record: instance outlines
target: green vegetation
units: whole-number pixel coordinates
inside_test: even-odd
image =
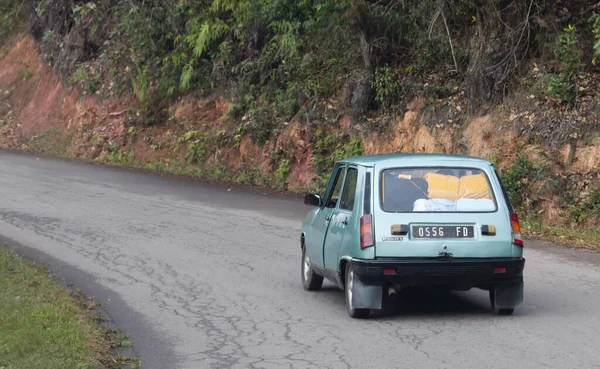
[[[328,134],[321,130],[316,132],[316,142],[314,150],[312,163],[316,173],[319,177],[320,186],[324,187],[328,179],[334,164],[341,159],[348,157],[356,156],[364,154],[363,142],[360,137],[353,137],[350,139],[340,133]]]
[[[33,75],[32,71],[28,68],[25,68],[24,72],[23,70],[23,81],[26,81],[32,77]]]
[[[527,238],[533,238],[550,239],[562,243],[566,243],[581,247],[600,251],[600,228],[593,226],[581,226],[551,225],[545,224],[536,219],[523,218],[521,222],[522,229]]]
[[[567,188],[565,178],[552,178],[549,166],[531,161],[523,154],[519,154],[513,165],[501,171],[501,177],[511,201],[523,217],[523,227],[528,237],[538,237],[576,244],[585,247],[600,249],[600,231],[597,226],[600,218],[600,188],[594,188],[584,192],[576,188]],[[543,197],[548,193],[559,196],[560,200],[557,204],[561,215],[566,220],[561,224],[548,225],[541,219],[538,205],[540,201],[548,201]]]
[[[593,54],[592,63],[594,65],[596,65],[597,60],[600,55],[600,15],[594,11],[589,19],[589,23],[591,24],[592,32],[594,36]]]
[[[582,224],[589,220],[598,221],[600,218],[600,188],[591,189],[584,197],[572,197],[569,205],[569,209],[572,219],[578,224]]]
[[[142,67],[138,64],[136,64],[137,75],[134,77],[132,77],[132,84],[133,90],[140,104],[143,105],[147,102],[148,79],[147,73],[148,67],[146,66]]]
[[[72,134],[65,135],[57,128],[53,128],[44,132],[43,132],[38,135],[27,138],[23,142],[28,148],[28,150],[37,153],[41,153],[58,156],[68,156],[67,149],[69,143],[72,139]]]
[[[531,201],[535,194],[533,193],[534,184],[539,181],[547,178],[547,172],[548,168],[538,163],[535,163],[527,158],[524,154],[519,153],[513,165],[501,171],[500,175],[509,197],[512,203],[519,207],[524,207],[527,211]]]
[[[134,360],[112,356],[107,348],[120,346],[125,337],[115,337],[97,324],[97,316],[92,309],[85,308],[82,303],[53,281],[52,277],[47,270],[33,265],[12,254],[7,250],[0,247],[0,368],[91,368],[120,368],[122,363],[127,362],[135,367],[139,364]],[[131,344],[126,340],[125,346]]]
[[[298,111],[302,101],[327,97],[337,93],[344,83],[340,77],[353,78],[361,75],[365,77],[355,88],[364,95],[357,109],[365,109],[369,104],[371,87],[378,91],[374,96],[379,104],[385,105],[402,94],[394,71],[410,71],[409,75],[420,76],[433,72],[445,72],[459,67],[452,43],[447,41],[447,32],[453,33],[457,40],[466,27],[472,27],[471,18],[479,12],[477,5],[462,1],[450,1],[447,8],[440,7],[437,1],[300,0],[253,1],[247,0],[215,0],[200,2],[173,0],[118,0],[105,2],[89,2],[59,14],[47,1],[39,4],[40,24],[47,29],[39,35],[43,49],[60,47],[54,38],[67,36],[54,18],[66,17],[83,27],[88,37],[89,48],[112,64],[111,68],[118,71],[137,70],[137,76],[133,77],[132,90],[139,97],[143,95],[143,81],[157,80],[158,89],[151,92],[172,96],[200,88],[204,89],[232,85],[244,92],[246,102],[235,105],[232,112],[236,115],[253,109],[247,102],[248,94],[260,105],[274,105],[276,117],[290,117]],[[113,22],[116,27],[110,32],[100,30],[98,24],[103,22]],[[260,141],[271,131],[258,121]],[[467,43],[463,41],[455,47],[467,55]],[[86,80],[80,73],[73,80]],[[44,54],[56,55],[56,50]],[[95,55],[85,55],[80,61]],[[455,22],[446,22],[450,16]]]
[[[554,54],[556,61],[563,64],[564,70],[556,76],[551,78],[548,90],[549,95],[554,98],[560,99],[566,102],[570,102],[575,96],[577,92],[575,87],[572,81],[574,76],[582,74],[582,64],[577,45],[578,38],[575,26],[569,25],[559,37],[554,46]]]
[[[200,89],[211,90],[223,87],[243,99],[232,107],[232,115],[254,112],[257,140],[264,142],[274,130],[267,122],[274,118],[286,119],[297,113],[302,105],[335,95],[343,88],[348,88],[353,95],[349,105],[359,116],[370,109],[383,107],[411,96],[401,81],[417,86],[425,78],[433,77],[433,85],[449,82],[463,84],[473,107],[492,102],[494,97],[518,78],[523,60],[547,54],[548,47],[553,48],[555,60],[564,65],[547,89],[551,96],[568,101],[573,97],[572,76],[582,70],[578,48],[578,35],[573,24],[582,24],[577,14],[586,14],[582,9],[592,8],[588,1],[576,0],[562,6],[569,16],[562,16],[554,22],[566,30],[561,35],[549,34],[548,19],[555,17],[552,0],[517,0],[500,2],[389,0],[384,1],[366,0],[218,0],[196,1],[168,0],[128,0],[90,1],[74,4],[45,0],[37,3],[33,33],[40,41],[43,54],[74,82],[84,82],[87,91],[96,92],[99,78],[112,78],[119,86],[127,80],[131,92],[142,102],[154,94],[172,97]],[[31,3],[6,0],[1,23],[6,29],[32,11]],[[111,73],[93,72],[88,76],[76,65],[100,59]],[[590,34],[598,35],[598,16],[589,17]],[[67,51],[61,49],[67,39],[78,42]],[[70,34],[66,24],[75,24],[78,28]],[[491,83],[493,90],[485,90]]]
[[[20,23],[27,19],[30,13],[31,7],[31,1],[25,0],[2,0],[0,3],[0,46],[3,46],[8,37]]]
[[[102,85],[102,75],[97,72],[92,70],[88,70],[85,65],[80,65],[68,80],[71,85],[76,85],[81,83],[83,87],[85,92],[92,94],[96,93]]]
[[[235,176],[227,175],[227,173],[224,169],[220,169],[218,166],[211,169],[205,172],[209,178],[216,180],[231,182],[238,182],[242,184],[254,186],[266,186],[271,185],[273,186],[271,178],[265,175],[259,168],[255,167],[248,167],[243,170]]]
[[[47,59],[74,84],[81,83],[87,92],[96,93],[104,86],[111,86],[116,94],[129,91],[138,98],[143,118],[156,124],[166,121],[156,103],[195,91],[218,91],[235,98],[228,115],[234,119],[247,118],[243,128],[261,147],[279,132],[279,123],[303,113],[309,122],[320,101],[345,93],[347,97],[340,109],[349,111],[358,120],[394,105],[405,105],[416,94],[452,95],[463,90],[472,113],[499,101],[519,79],[526,60],[553,55],[557,70],[546,87],[549,96],[571,103],[577,94],[573,77],[586,69],[580,58],[580,37],[599,37],[599,16],[589,17],[589,29],[576,30],[574,24],[585,24],[582,9],[592,8],[589,1],[577,0],[561,5],[568,16],[557,17],[550,0],[490,2],[418,0],[216,0],[198,1],[166,0],[127,0],[91,1],[69,5],[53,0],[44,0],[37,4],[37,18],[32,28]],[[68,37],[83,42],[67,52],[61,48]],[[561,34],[550,30],[546,23],[554,23],[565,30]],[[79,27],[68,36],[65,25],[72,23]]]
[[[205,160],[206,156],[206,145],[204,137],[199,136],[199,132],[196,130],[191,130],[186,133],[180,140],[180,142],[188,142],[188,152],[186,158],[189,164],[202,165]]]
[[[187,159],[189,163],[201,165],[205,161],[206,152],[205,145],[201,138],[191,141],[188,145],[188,152]]]
[[[106,163],[110,163],[119,165],[124,166],[134,167],[138,166],[133,152],[126,152],[122,150],[113,144],[109,144],[107,147],[107,153],[103,156],[102,161]]]
[[[398,98],[400,84],[397,76],[388,65],[378,69],[377,69],[374,81],[372,87],[374,88],[377,102],[380,106],[385,108]]]
[[[291,169],[290,167],[290,163],[289,159],[282,159],[280,162],[279,167],[276,169],[274,174],[276,179],[279,186],[284,188],[288,187],[286,182],[289,175]]]

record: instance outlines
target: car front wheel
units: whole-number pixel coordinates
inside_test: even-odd
[[[305,246],[302,249],[302,259],[301,274],[303,286],[304,290],[319,290],[323,283],[323,277],[315,273],[313,269]]]
[[[352,301],[354,280],[356,277],[351,263],[347,263],[345,273],[345,295],[347,311],[350,317],[355,318],[367,318],[370,313],[370,309],[366,309],[354,308]]]

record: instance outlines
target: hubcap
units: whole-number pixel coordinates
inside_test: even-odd
[[[351,310],[353,309],[352,302],[352,297],[353,277],[353,271],[350,271],[346,285],[346,289],[347,289],[346,293],[348,301],[348,305]]]
[[[310,267],[310,263],[309,258],[306,251],[304,252],[305,254],[303,264],[303,271],[304,279],[305,281],[309,279]]]

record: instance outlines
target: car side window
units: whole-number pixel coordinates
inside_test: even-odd
[[[338,169],[335,179],[332,191],[329,197],[326,202],[326,207],[331,208],[335,208],[339,199],[342,188],[343,181],[344,167]]]
[[[346,177],[344,188],[342,194],[340,205],[340,209],[352,211],[354,207],[356,191],[358,175],[358,170],[354,168],[350,168],[347,172]]]

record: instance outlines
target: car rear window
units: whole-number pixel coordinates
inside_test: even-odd
[[[387,212],[437,212],[445,213],[482,212],[497,212],[497,203],[488,178],[485,172],[479,169],[469,168],[458,168],[438,167],[436,168],[393,168],[382,171],[380,197],[382,209]]]

